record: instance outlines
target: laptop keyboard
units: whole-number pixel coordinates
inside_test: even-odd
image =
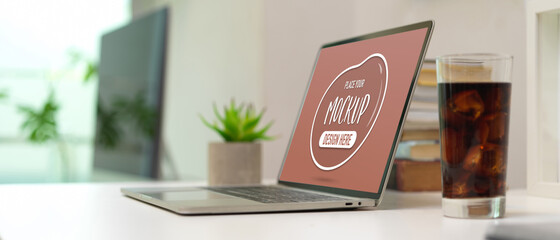
[[[286,188],[271,186],[253,186],[251,187],[209,187],[205,189],[224,194],[230,195],[263,203],[280,203],[303,202],[337,201],[343,201],[348,199],[313,193],[300,191]]]

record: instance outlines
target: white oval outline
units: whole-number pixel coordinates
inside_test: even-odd
[[[350,67],[341,72],[333,81],[329,86],[323,95],[320,102],[318,106],[313,120],[310,137],[310,151],[313,161],[316,166],[322,170],[328,171],[333,170],[338,168],[350,160],[354,155],[360,148],[368,137],[376,122],[383,105],[386,96],[386,92],[388,84],[388,65],[386,60],[384,56],[380,53],[374,53],[366,58],[365,60],[358,64]],[[374,121],[370,129],[360,144],[352,154],[346,159],[340,163],[334,166],[328,167],[323,166],[317,162],[314,156],[313,151],[312,144],[312,140],[314,125],[319,108],[326,94],[341,75],[348,71],[359,67],[373,57],[380,57],[383,61],[385,65],[386,75],[386,80],[385,87],[383,95],[383,99],[381,100],[381,104],[378,111]]]

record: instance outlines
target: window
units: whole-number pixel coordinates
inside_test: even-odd
[[[533,0],[527,2],[527,50],[528,55],[527,70],[527,131],[528,137],[527,141],[528,187],[529,193],[536,195],[560,198],[560,156],[559,152],[560,146],[560,77],[559,73],[560,59],[560,2],[556,1]]]
[[[25,182],[87,181],[91,169],[92,145],[95,123],[96,89],[96,80],[83,81],[88,64],[96,62],[100,36],[105,32],[126,23],[130,18],[130,3],[126,0],[104,0],[96,1],[74,0],[38,1],[30,0],[0,1],[0,71],[0,157],[0,183]],[[30,117],[22,110],[22,106],[38,111],[44,106],[51,94],[59,107],[54,117],[59,138],[38,144],[28,140],[33,125],[22,130],[21,125]]]

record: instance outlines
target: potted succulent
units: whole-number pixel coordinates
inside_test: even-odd
[[[212,123],[208,122],[204,117],[200,116],[203,123],[216,132],[223,138],[224,142],[215,142],[209,143],[208,174],[208,181],[209,185],[241,185],[258,184],[261,180],[261,147],[260,140],[270,140],[273,138],[265,134],[273,123],[271,122],[261,128],[257,128],[261,120],[264,110],[257,114],[253,106],[241,104],[237,106],[233,99],[230,104],[225,106],[223,113],[219,112],[215,103],[213,107],[217,120]]]

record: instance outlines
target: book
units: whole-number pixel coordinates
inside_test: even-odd
[[[418,79],[418,85],[433,86],[437,86],[437,78],[436,63],[435,59],[425,59]]]
[[[436,69],[434,68],[423,68],[421,71],[421,72],[418,79],[418,83],[419,85],[432,86],[437,86],[437,76]]]
[[[407,115],[407,120],[412,121],[429,121],[439,123],[439,114],[436,109],[436,111],[421,111],[413,109],[410,109]]]
[[[428,120],[410,120],[407,118],[403,127],[403,135],[405,131],[418,130],[435,130],[439,129],[439,123],[438,121]]]
[[[422,129],[418,130],[413,129],[404,131],[401,137],[401,141],[422,140],[439,140],[439,129]]]
[[[432,161],[441,158],[440,151],[440,147],[439,140],[412,140],[410,141],[401,141],[398,146],[397,151],[395,156],[396,158],[407,159],[415,161]]]
[[[423,85],[417,84],[414,91],[412,98],[412,101],[418,101],[433,102],[438,103],[437,87],[436,85],[430,86],[432,85]]]
[[[438,143],[426,144],[420,144],[414,145],[410,147],[410,159],[417,160],[439,160],[441,157],[440,150],[440,146],[439,141]]]
[[[395,159],[390,177],[389,176],[388,188],[403,191],[441,191],[442,184],[441,175],[441,165],[440,161],[418,162],[405,159]]]
[[[404,126],[401,141],[398,146],[391,174],[389,178],[388,187],[394,189],[402,191],[436,191],[441,190],[441,173],[439,132],[438,100],[435,61],[426,60],[419,77]]]
[[[419,76],[418,82],[414,91],[404,127],[404,131],[417,130],[427,130],[431,129],[434,130],[439,129],[438,100],[435,60],[426,60]]]
[[[426,101],[411,101],[410,108],[411,110],[415,111],[419,111],[438,112],[438,104],[436,100],[436,102]]]

